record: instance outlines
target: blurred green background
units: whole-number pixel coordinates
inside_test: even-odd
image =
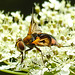
[[[21,11],[22,15],[23,13],[25,17],[26,16],[30,14],[32,9],[33,6],[34,8],[34,2],[37,3],[41,4],[39,5],[42,6],[40,5],[45,1],[49,1],[47,0],[0,0],[0,10],[4,10],[6,12],[4,13],[15,11]],[[71,1],[71,4],[74,5],[75,1],[75,0],[65,0],[67,1]],[[59,0],[57,1],[61,1],[63,0]]]

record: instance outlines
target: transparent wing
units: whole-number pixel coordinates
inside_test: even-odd
[[[33,10],[32,12],[32,16],[30,25],[28,34],[39,33],[41,33],[42,32],[39,27],[37,23],[35,23],[34,19]]]

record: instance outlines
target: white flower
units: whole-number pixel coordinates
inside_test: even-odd
[[[11,14],[12,16],[17,18],[20,19],[21,18],[20,13],[20,11],[15,12],[17,13],[13,12]]]
[[[5,15],[0,13],[0,18],[3,19],[5,18]]]
[[[67,53],[67,55],[71,55],[75,56],[75,50],[68,50]]]
[[[50,3],[46,1],[42,4],[43,7],[47,7],[51,4]]]
[[[69,67],[72,65],[68,64],[65,64],[67,65],[63,65],[65,66],[61,69],[60,74],[61,75],[69,75],[70,73]]]
[[[19,25],[18,27],[17,23],[13,23],[12,26],[12,31],[15,32],[19,32]]]
[[[31,16],[27,16],[25,20],[29,22],[31,21]]]

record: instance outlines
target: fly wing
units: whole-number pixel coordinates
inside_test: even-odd
[[[34,33],[41,33],[42,32],[39,27],[37,23],[33,22],[32,24],[31,31],[32,35]]]
[[[37,23],[36,24],[34,20],[33,9],[32,12],[32,16],[30,25],[28,34],[39,33],[41,33],[41,31]]]

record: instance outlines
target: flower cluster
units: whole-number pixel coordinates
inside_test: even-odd
[[[23,19],[24,15],[21,15],[19,11],[9,13],[5,14],[4,15],[4,11],[0,11],[0,44],[0,63],[3,62],[4,64],[0,66],[0,69],[13,69],[15,71],[24,71],[33,75],[44,75],[48,74],[57,75],[64,75],[75,74],[74,70],[75,68],[75,13],[75,7],[73,6],[68,2],[67,1],[67,5],[64,0],[63,0],[60,2],[56,0],[50,0],[47,2],[46,0],[42,5],[42,10],[39,5],[40,4],[35,4],[35,8],[36,14],[34,14],[35,20],[36,23],[40,24],[39,28],[40,27],[42,31],[42,33],[47,33],[55,37],[57,41],[60,45],[66,46],[70,46],[68,47],[61,47],[59,48],[55,46],[51,46],[51,48],[47,47],[42,47],[38,46],[41,50],[43,54],[44,63],[42,62],[41,53],[36,50],[35,48],[27,53],[26,54],[26,58],[25,58],[23,63],[21,65],[21,57],[20,53],[15,46],[16,39],[20,38],[24,38],[27,34],[31,19],[31,15],[26,17],[24,21]],[[38,16],[40,16],[39,20],[38,17]]]

